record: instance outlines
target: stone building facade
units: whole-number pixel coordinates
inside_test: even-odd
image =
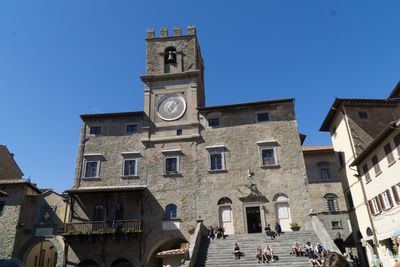
[[[64,235],[66,242],[66,266],[115,266],[120,265],[143,266],[161,266],[161,260],[155,256],[162,251],[181,248],[183,243],[187,243],[198,220],[203,220],[205,225],[223,226],[228,234],[261,232],[266,225],[279,221],[285,231],[290,231],[290,222],[297,222],[303,229],[312,230],[308,216],[313,205],[308,190],[307,176],[295,114],[293,99],[272,100],[219,106],[205,106],[204,69],[195,27],[188,27],[186,35],[182,35],[180,28],[173,29],[173,35],[169,37],[167,29],[162,29],[158,38],[152,30],[147,32],[146,45],[146,74],[140,78],[144,81],[144,111],[119,113],[83,115],[74,186],[69,192],[71,210]]]
[[[60,234],[65,229],[63,224],[67,209],[63,197],[49,189],[47,190],[41,190],[28,180],[22,179],[22,173],[14,160],[12,155],[5,146],[0,146],[2,152],[0,156],[0,162],[6,166],[5,171],[1,170],[0,175],[0,258],[18,258],[28,267],[63,266],[63,240]]]
[[[351,228],[345,197],[343,193],[342,184],[339,175],[340,166],[336,155],[332,146],[307,146],[302,148],[307,172],[309,192],[311,197],[313,212],[320,220],[324,225],[326,229],[339,248],[344,249],[344,240],[350,236]]]
[[[393,121],[397,119],[399,115],[400,84],[398,84],[387,99],[347,99],[337,98],[332,105],[320,129],[322,131],[330,132],[333,145],[336,154],[337,154],[340,166],[340,178],[342,182],[352,228],[353,237],[362,266],[368,266],[373,254],[377,253],[377,244],[373,242],[367,242],[369,239],[366,231],[368,228],[372,229],[373,217],[368,207],[368,201],[365,186],[360,178],[360,174],[356,167],[350,165],[365,150],[374,139],[378,137],[382,130]]]

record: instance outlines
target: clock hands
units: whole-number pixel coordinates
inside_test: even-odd
[[[172,113],[173,112],[175,108],[178,104],[177,102],[173,102],[168,108],[169,109],[167,109],[169,113]]]

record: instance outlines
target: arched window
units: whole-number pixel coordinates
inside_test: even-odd
[[[116,206],[116,210],[115,219],[118,220],[124,220],[124,208],[123,204],[119,202],[119,204],[118,202]]]
[[[328,211],[331,212],[339,211],[339,208],[337,198],[338,198],[335,194],[331,193],[329,193],[324,196],[326,205]]]
[[[232,202],[229,198],[225,197],[224,197],[220,199],[217,204],[220,205],[232,204]]]
[[[173,64],[177,63],[176,54],[176,48],[171,46],[172,47],[168,47],[165,49],[164,58],[164,63],[167,64]]]
[[[330,167],[330,163],[328,162],[319,162],[317,165],[319,169],[320,175],[320,179],[323,180],[327,180],[331,179]]]
[[[94,213],[93,218],[94,221],[103,221],[104,219],[104,214],[105,216],[104,212],[105,214],[104,205],[101,203],[99,203],[95,205]]]
[[[174,204],[170,204],[166,206],[165,213],[165,219],[176,219],[177,217],[177,206]]]

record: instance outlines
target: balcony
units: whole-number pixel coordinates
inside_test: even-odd
[[[89,221],[81,222],[65,223],[65,230],[63,234],[64,238],[74,237],[78,240],[87,237],[90,239],[99,235],[101,239],[110,236],[114,238],[118,238],[122,237],[127,238],[135,234],[143,232],[142,220],[117,220],[115,221]]]

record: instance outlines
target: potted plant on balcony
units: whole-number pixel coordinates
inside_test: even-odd
[[[295,222],[291,223],[290,222],[290,227],[292,231],[299,231],[300,230],[300,226]]]

